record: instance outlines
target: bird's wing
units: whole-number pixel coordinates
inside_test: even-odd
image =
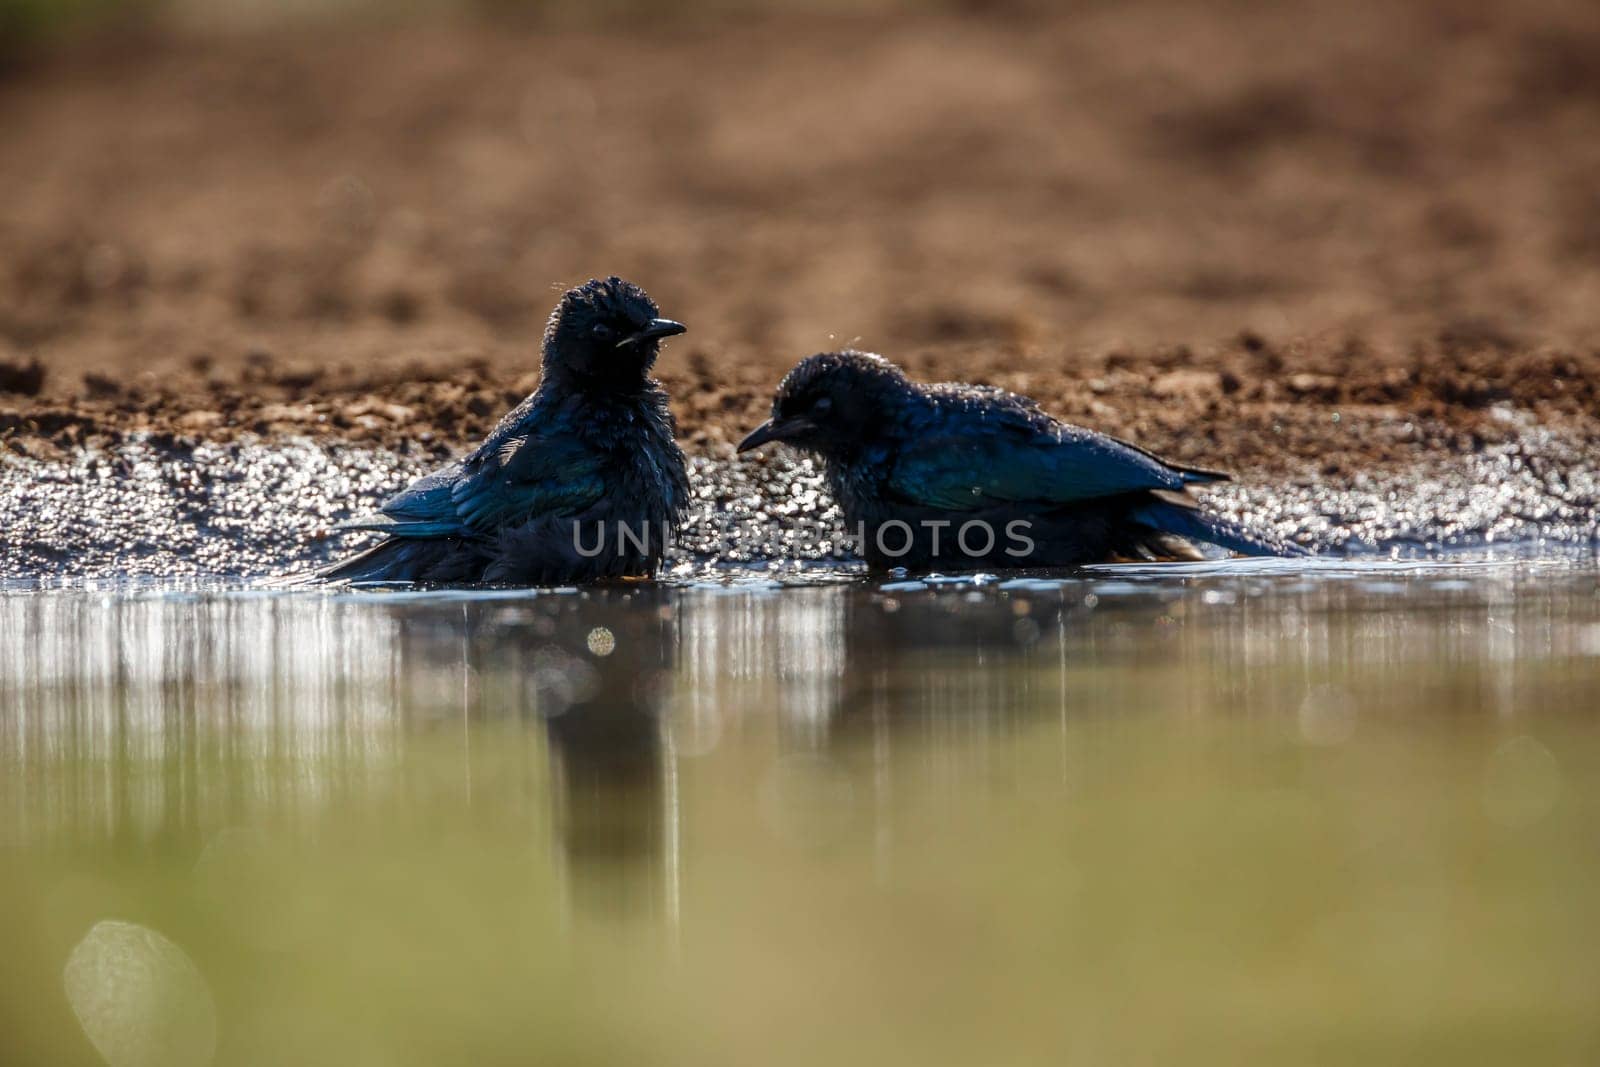
[[[343,524],[338,528],[345,530],[376,530],[402,537],[431,538],[455,535],[463,532],[450,498],[450,491],[456,480],[462,476],[462,465],[455,464],[422,477],[383,504],[380,513]]]
[[[1042,428],[999,420],[980,421],[967,428],[926,436],[899,451],[888,477],[888,490],[907,502],[953,510],[977,510],[1002,503],[1032,501],[1067,504],[1134,491],[1158,489],[1180,490],[1187,484],[1217,479],[1213,474],[1178,469],[1137,448],[1096,432],[1058,423]]]
[[[384,515],[402,525],[434,526],[439,525],[458,526],[450,500],[451,488],[461,476],[461,468],[458,464],[437,471],[420,479],[384,504],[382,511]]]
[[[601,458],[568,435],[542,435],[532,430],[497,442],[498,447],[481,449],[466,460],[423,477],[385,503],[380,514],[342,525],[345,530],[377,530],[397,537],[430,538],[487,534],[501,525],[537,514],[566,514],[580,510],[599,498],[605,486],[600,471]]]
[[[570,514],[581,510],[599,499],[604,490],[603,458],[568,434],[541,435],[537,430],[505,440],[496,450],[476,456],[449,489],[449,501],[459,523],[473,533],[483,533],[533,515]]]

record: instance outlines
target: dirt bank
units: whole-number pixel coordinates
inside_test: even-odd
[[[188,442],[285,433],[442,452],[480,433],[536,381],[534,343],[557,286],[612,271],[638,280],[691,329],[659,367],[691,446],[715,454],[758,419],[777,377],[802,354],[849,343],[885,352],[921,376],[978,379],[1029,391],[1059,414],[1174,454],[1260,474],[1350,472],[1482,449],[1524,419],[1600,444],[1600,8],[1576,2],[1535,4],[1116,4],[1055,13],[691,20],[633,26],[365,25],[202,40],[169,35],[77,45],[11,70],[0,86],[7,166],[0,168],[0,438],[11,452],[45,457],[147,431]]]

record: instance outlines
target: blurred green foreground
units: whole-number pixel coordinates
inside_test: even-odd
[[[1600,1057],[1600,723],[1600,589],[1592,569],[1496,567],[1415,570],[1376,567],[1282,575],[1217,570],[1010,584],[449,597],[14,593],[0,597],[0,667],[0,945],[0,1063],[15,1064],[676,1064],[1581,1063]]]

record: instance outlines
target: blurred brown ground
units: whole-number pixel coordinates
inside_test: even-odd
[[[538,333],[560,286],[614,272],[638,281],[691,330],[659,364],[688,440],[716,450],[756,422],[783,370],[808,352],[849,345],[885,352],[921,377],[984,380],[1030,392],[1057,413],[1178,454],[1253,467],[1407,460],[1409,436],[1364,434],[1361,427],[1427,421],[1443,448],[1474,448],[1506,422],[1505,406],[1600,442],[1600,5],[1592,3],[1090,3],[1034,10],[890,10],[862,16],[731,13],[534,20],[425,16],[306,23],[249,33],[147,31],[77,40],[12,65],[0,79],[0,434],[23,452],[110,438],[137,427],[209,437],[250,429],[461,444],[536,382]]]

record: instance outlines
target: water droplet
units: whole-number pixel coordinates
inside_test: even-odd
[[[615,649],[616,643],[613,633],[607,627],[596,627],[590,631],[587,637],[587,647],[592,654],[601,657],[609,656]]]
[[[65,965],[63,979],[67,998],[87,1037],[111,1067],[185,1067],[210,1063],[215,1053],[217,1027],[215,1005],[208,983],[190,958],[178,946],[154,930],[122,921],[103,921],[96,924],[72,950]]]

